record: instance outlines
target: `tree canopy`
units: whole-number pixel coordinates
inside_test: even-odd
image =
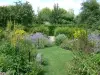
[[[81,13],[78,15],[78,19],[77,20],[81,23],[91,25],[91,27],[96,26],[94,25],[98,25],[98,21],[100,24],[99,20],[100,22],[100,17],[99,19],[100,15],[100,4],[95,0],[87,0],[87,1],[82,3]]]

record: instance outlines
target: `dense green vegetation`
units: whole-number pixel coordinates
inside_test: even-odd
[[[37,14],[35,14],[31,4],[28,2],[22,3],[21,1],[17,2],[16,1],[14,5],[4,6],[0,6],[0,73],[6,73],[6,75],[98,75],[100,71],[100,21],[100,4],[95,0],[86,0],[86,1],[82,3],[82,5],[81,12],[77,15],[75,15],[73,10],[71,9],[68,11],[64,9],[59,7],[59,4],[54,4],[54,6],[52,10],[49,8],[44,8],[40,10],[39,9]]]

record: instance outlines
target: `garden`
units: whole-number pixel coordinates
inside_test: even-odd
[[[50,8],[45,8],[39,11],[37,16],[34,12],[30,3],[29,2],[23,3],[19,2],[21,1],[15,3],[15,5],[4,6],[0,6],[0,73],[4,73],[6,75],[99,75],[100,73],[100,28],[99,30],[100,24],[100,18],[97,16],[100,16],[100,4],[95,0],[86,0],[88,1],[82,3],[82,10],[80,14],[76,16],[73,11],[69,12],[62,8],[60,8],[58,4],[55,4],[53,10],[48,9]]]

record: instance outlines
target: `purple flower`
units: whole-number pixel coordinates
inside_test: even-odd
[[[39,38],[43,38],[45,36],[41,33],[37,33],[35,34],[34,34],[30,36],[32,40],[39,39]]]
[[[41,33],[38,33],[30,35],[29,39],[31,39],[31,40],[34,44],[36,47],[37,48],[44,48],[48,43],[48,38],[44,35]]]

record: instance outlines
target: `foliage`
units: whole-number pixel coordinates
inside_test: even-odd
[[[38,21],[40,21],[39,24],[42,23],[46,22],[50,22],[51,10],[52,9],[50,9],[46,7],[47,8],[44,8],[38,12]]]
[[[4,6],[0,6],[0,18],[1,16],[0,21],[0,26],[4,27],[5,28],[7,24],[8,21],[12,21],[14,25],[14,22],[19,23],[25,26],[26,26],[33,23],[34,15],[34,14],[31,4],[28,2],[22,3],[20,0],[19,2],[15,2],[15,5]]]
[[[73,44],[74,40],[65,39],[61,44],[60,47],[67,50],[72,50],[73,48],[73,46],[74,42]]]
[[[63,34],[67,35],[68,38],[73,38],[74,30],[77,28],[69,27],[57,27],[54,32],[54,35]]]
[[[73,34],[75,39],[82,39],[82,40],[87,38],[87,34],[86,30],[82,29],[77,29],[79,30],[76,30],[74,34]]]
[[[56,45],[59,45],[68,37],[63,34],[59,34],[58,37],[57,35],[55,39]]]
[[[44,34],[49,35],[49,28],[43,25],[40,26],[32,27],[30,31],[32,33],[34,33],[39,32]]]
[[[72,9],[70,13],[70,11],[68,12],[64,9],[63,8],[59,8],[59,5],[57,4],[55,4],[51,14],[51,19],[50,17],[51,21],[49,21],[53,24],[69,24],[73,23],[74,15],[73,11]]]
[[[14,45],[15,46],[18,40],[24,39],[24,37],[26,33],[24,30],[16,29],[18,30],[13,31],[10,38],[12,45]]]
[[[82,29],[77,29],[79,30],[76,30],[74,34],[73,34],[75,39],[78,39],[73,42],[77,44],[75,45],[77,49],[85,50],[85,49],[87,45],[88,40],[87,39],[87,34],[86,30]]]
[[[16,24],[18,23],[14,24],[13,29],[15,30],[20,29],[21,30],[25,30],[25,26],[24,26],[20,24]]]
[[[91,31],[93,32],[88,35],[88,40],[92,42],[93,44],[94,42],[94,46],[93,50],[96,54],[96,52],[100,52],[100,33],[99,35],[100,32],[97,30],[93,31]]]
[[[82,3],[82,9],[81,13],[80,13],[78,18],[76,19],[80,21],[79,22],[84,24],[88,24],[89,29],[90,28],[94,27],[94,28],[98,27],[99,23],[98,23],[100,19],[99,17],[100,15],[100,4],[96,1],[98,0],[86,0],[86,1]]]
[[[0,15],[1,19],[0,17],[0,26],[5,28],[7,24],[8,21],[12,21],[13,26],[15,22],[16,23],[26,26],[30,26],[34,23],[37,24],[41,24],[45,23],[52,24],[50,23],[55,24],[70,24],[74,23],[74,13],[72,9],[71,9],[68,11],[67,11],[64,9],[59,7],[57,3],[56,5],[55,3],[54,8],[51,12],[51,9],[47,8],[48,7],[41,9],[43,10],[38,10],[38,14],[35,14],[32,8],[32,5],[28,2],[23,3],[20,1],[17,2],[16,1],[14,5],[4,6],[0,6],[0,13],[1,11]]]
[[[50,46],[50,42],[47,36],[46,36],[41,33],[38,33],[31,35],[29,39],[31,39],[35,46],[35,47],[40,49],[41,48],[47,47]]]
[[[6,41],[2,41],[2,44],[0,46],[0,71],[3,72],[7,72],[8,75],[16,75],[20,74],[23,75],[27,75],[31,74],[29,75],[33,74],[36,75],[42,71],[42,66],[36,63],[35,61],[36,51],[33,44],[32,45],[31,41],[27,40],[17,40],[17,43],[15,47],[13,45],[12,46],[10,42]]]
[[[100,65],[100,54],[88,54],[81,52],[77,52],[79,53],[74,53],[75,55],[74,54],[74,59],[68,63],[70,63],[71,64],[67,64],[67,69],[66,67],[68,74],[69,75],[98,75],[100,71],[100,67],[99,69]]]
[[[4,33],[2,28],[0,28],[0,40],[4,38]]]

